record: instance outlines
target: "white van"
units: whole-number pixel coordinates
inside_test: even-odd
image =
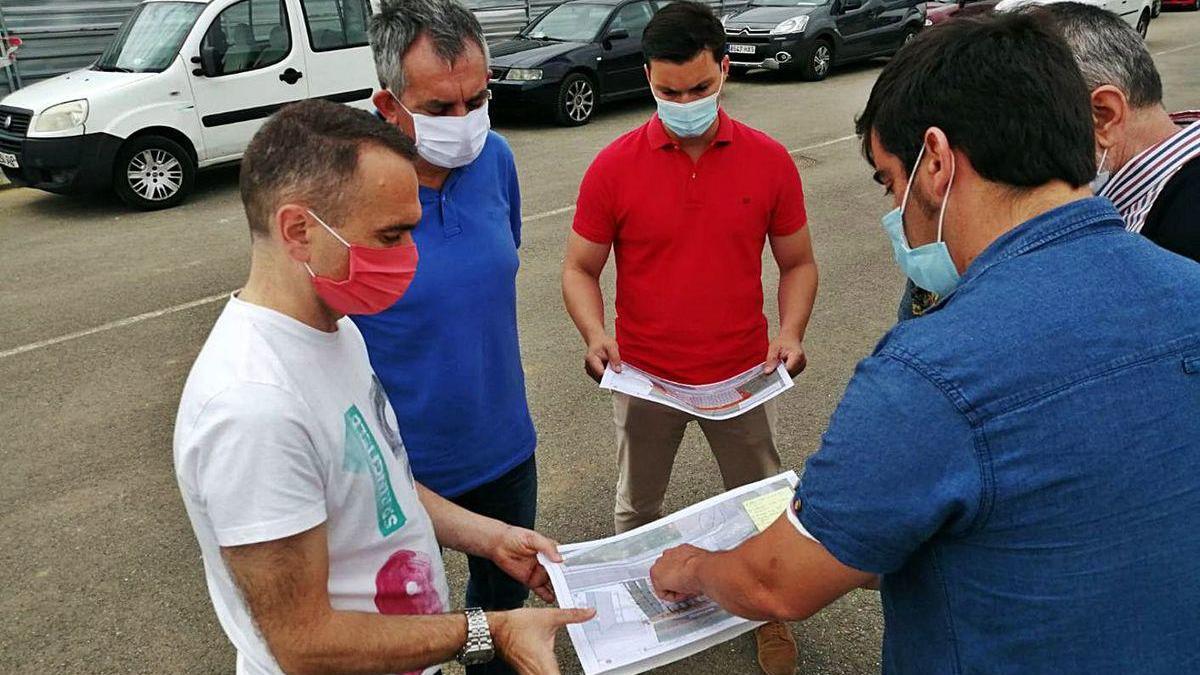
[[[0,168],[12,183],[64,194],[112,188],[129,205],[146,210],[178,205],[192,189],[197,169],[238,160],[261,123],[282,105],[308,98],[323,98],[367,109],[378,85],[366,32],[371,9],[369,0],[147,0],[136,7],[111,44],[92,66],[21,89],[0,101]]]

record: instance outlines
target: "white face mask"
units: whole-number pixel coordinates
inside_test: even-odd
[[[389,92],[398,104],[412,116],[418,154],[430,164],[447,169],[455,169],[471,163],[480,155],[486,142],[490,126],[487,101],[478,109],[469,112],[466,116],[433,116],[415,113],[404,106],[394,94]]]

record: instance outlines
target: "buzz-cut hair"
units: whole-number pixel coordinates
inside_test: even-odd
[[[311,207],[332,223],[342,220],[353,197],[353,184],[357,172],[361,150],[365,147],[375,147],[391,151],[412,163],[417,156],[413,142],[393,126],[360,109],[319,99],[311,99],[286,106],[270,118],[253,137],[246,150],[240,168],[240,193],[252,237],[268,237],[275,211],[285,203],[298,203]]]
[[[457,0],[384,0],[378,13],[372,17],[369,27],[369,37],[380,85],[399,98],[405,87],[404,58],[419,37],[425,34],[429,37],[437,54],[451,64],[461,57],[471,42],[482,50],[486,61],[489,53],[482,27],[473,13]]]
[[[1078,2],[1062,2],[1032,7],[1026,10],[1036,16],[1043,17],[1066,41],[1090,91],[1102,85],[1113,85],[1123,92],[1132,107],[1138,109],[1162,105],[1163,89],[1160,75],[1141,35],[1136,30],[1115,14],[1102,8]]]

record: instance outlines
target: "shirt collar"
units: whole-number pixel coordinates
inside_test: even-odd
[[[1177,126],[1186,127],[1192,124],[1200,121],[1200,110],[1186,110],[1173,113],[1169,115],[1171,119]]]
[[[1062,239],[1083,228],[1107,223],[1123,229],[1124,225],[1120,215],[1108,199],[1100,197],[1090,197],[1071,202],[1036,216],[999,237],[974,260],[962,278],[960,286],[979,275],[992,266],[1039,248],[1054,241]]]
[[[661,149],[669,147],[673,147],[677,144],[667,133],[660,118],[655,114],[647,124],[647,138],[652,149]],[[733,142],[733,123],[723,108],[718,108],[717,118],[718,122],[718,129],[712,145],[723,145]]]

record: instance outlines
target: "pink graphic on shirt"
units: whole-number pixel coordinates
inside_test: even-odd
[[[401,550],[392,554],[377,574],[375,604],[381,614],[419,615],[440,613],[444,610],[435,584],[432,564],[428,556],[420,552]]]
[[[399,614],[408,615],[441,613],[443,608],[434,580],[433,569],[428,556],[422,553],[406,550],[400,550],[391,555],[377,573],[375,604],[380,614]],[[421,671],[413,671],[403,675],[420,675]]]

